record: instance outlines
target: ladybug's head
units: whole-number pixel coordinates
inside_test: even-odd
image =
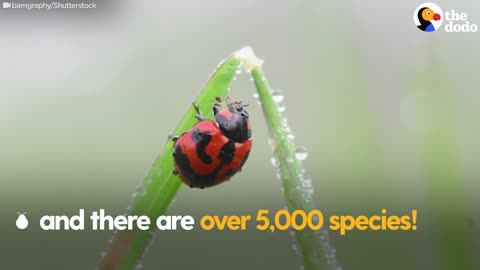
[[[220,129],[225,136],[233,140],[233,141],[241,143],[251,138],[251,129],[248,112],[245,110],[246,104],[242,104],[242,102],[230,102],[227,98],[227,109],[222,110],[215,113],[215,119],[218,124]],[[216,104],[217,107],[219,104]]]

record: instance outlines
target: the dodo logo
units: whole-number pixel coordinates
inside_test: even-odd
[[[433,32],[440,28],[443,21],[443,15],[442,11],[439,6],[433,3],[423,3],[415,9],[414,17],[414,21],[419,29],[425,32]]]

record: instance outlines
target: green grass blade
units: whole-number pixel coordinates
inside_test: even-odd
[[[145,215],[149,217],[151,222],[150,230],[144,231],[141,230],[123,231],[116,233],[110,245],[100,263],[99,269],[104,270],[111,269],[120,270],[124,270],[134,269],[140,261],[155,233],[155,223],[157,218],[165,213],[169,205],[182,183],[178,176],[172,174],[174,164],[172,154],[173,141],[168,140],[164,146],[163,152],[158,157],[144,181],[140,186],[135,195],[135,200],[127,215]],[[225,98],[228,92],[229,86],[235,75],[237,70],[243,61],[243,50],[241,49],[222,62],[210,77],[206,85],[194,102],[200,107],[200,112],[207,118],[213,117],[212,106],[217,96]],[[194,117],[197,113],[191,104],[185,103],[189,108],[172,133],[174,135],[179,135],[191,128],[197,121]]]
[[[431,48],[425,56],[424,63],[420,63],[419,68],[415,73],[415,79],[412,84],[410,96],[411,109],[415,114],[415,118],[410,121],[417,129],[415,137],[419,151],[419,160],[421,164],[421,175],[425,182],[427,201],[425,202],[427,207],[423,217],[428,217],[429,221],[426,229],[432,236],[440,265],[439,270],[474,269],[473,263],[475,258],[472,249],[474,242],[471,236],[471,228],[468,223],[469,218],[465,184],[465,175],[461,165],[460,154],[461,150],[458,146],[459,125],[459,113],[453,101],[455,89],[450,80],[450,74],[443,60],[435,54],[435,50]]]
[[[272,148],[276,165],[276,169],[283,185],[285,198],[288,210],[291,212],[298,209],[302,209],[307,213],[315,208],[312,199],[313,191],[313,187],[310,180],[306,178],[301,160],[297,158],[296,147],[294,143],[289,137],[290,134],[288,125],[272,95],[272,91],[266,79],[263,71],[261,67],[261,62],[253,53],[245,59],[252,65],[244,67],[251,71],[268,128]],[[318,231],[314,231],[307,229],[295,231],[295,236],[303,261],[304,269],[311,270],[309,269],[333,270],[337,269],[337,264],[334,250],[328,242],[328,235],[326,230]]]

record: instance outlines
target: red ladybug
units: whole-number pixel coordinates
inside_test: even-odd
[[[200,188],[210,187],[221,183],[228,180],[239,171],[240,171],[248,158],[252,146],[251,131],[251,127],[248,113],[245,109],[246,105],[241,102],[231,102],[226,99],[227,109],[218,111],[219,103],[215,103],[213,107],[215,121],[206,119],[199,115],[196,116],[199,121],[194,127],[180,136],[173,138],[174,144],[173,156],[175,163],[175,168],[173,173],[179,175],[183,182],[191,187]],[[217,97],[217,101],[221,102],[221,98]],[[198,107],[195,106],[198,113]]]

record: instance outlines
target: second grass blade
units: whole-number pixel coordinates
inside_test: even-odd
[[[270,87],[266,79],[261,66],[262,61],[258,60],[252,53],[250,62],[257,63],[250,66],[252,75],[257,91],[259,100],[263,110],[265,120],[267,124],[270,140],[274,156],[273,159],[277,173],[283,185],[285,198],[288,210],[292,212],[298,209],[308,212],[315,209],[312,199],[313,191],[313,187],[310,179],[307,179],[301,162],[302,156],[306,153],[297,153],[295,145],[290,136],[290,129],[285,118],[281,113],[278,105],[275,101]],[[295,236],[303,262],[303,269],[312,270],[335,270],[340,269],[337,264],[335,251],[329,244],[327,230],[316,231],[308,229],[295,231]]]

